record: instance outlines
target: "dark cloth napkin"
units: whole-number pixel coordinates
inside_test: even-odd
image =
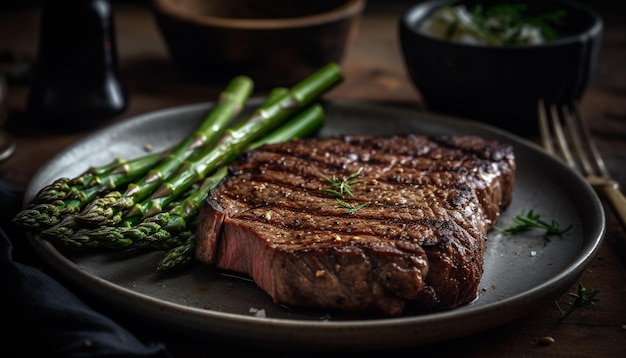
[[[2,219],[0,230],[0,286],[2,301],[0,311],[0,324],[4,333],[0,334],[0,356],[17,356],[76,357],[171,357],[163,344],[144,344],[131,333],[113,320],[91,308],[59,282],[39,268],[16,260],[13,253],[14,245],[8,234],[11,230],[5,230],[20,207],[21,195],[5,184],[0,182],[0,199]]]

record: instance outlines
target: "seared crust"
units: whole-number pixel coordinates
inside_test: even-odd
[[[409,308],[428,309],[449,309],[474,300],[483,270],[483,257],[487,231],[511,201],[515,167],[513,151],[510,146],[476,137],[432,137],[408,135],[384,137],[364,136],[340,136],[322,139],[311,139],[265,146],[249,153],[231,165],[231,174],[220,187],[211,193],[199,217],[197,259],[220,268],[249,274],[277,303],[353,311],[374,311],[389,316],[398,316]],[[328,191],[328,176],[341,178],[360,171],[358,181],[352,187],[353,196],[344,196],[341,200],[353,207],[363,207],[350,213]]]

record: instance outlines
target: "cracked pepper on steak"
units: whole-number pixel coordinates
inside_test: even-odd
[[[476,298],[483,269],[483,259],[488,229],[495,224],[500,214],[511,202],[516,167],[513,150],[510,145],[473,136],[438,136],[402,135],[388,136],[343,135],[320,139],[306,139],[264,146],[246,153],[231,164],[229,175],[220,186],[210,193],[198,217],[196,260],[224,270],[246,274],[277,303],[298,307],[313,307],[350,312],[367,312],[391,317],[401,315],[409,310],[438,311],[458,307]],[[350,187],[352,196],[346,193],[339,197],[329,192],[332,177],[339,181],[359,173]]]

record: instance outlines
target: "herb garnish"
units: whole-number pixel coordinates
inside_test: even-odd
[[[561,37],[556,28],[562,24],[563,19],[567,14],[565,10],[560,9],[549,12],[537,13],[531,12],[526,4],[505,3],[488,6],[477,4],[468,9],[465,5],[443,5],[433,15],[432,22],[425,22],[425,26],[430,26],[433,32],[449,40],[463,41],[464,37],[470,38],[477,43],[492,45],[517,45],[539,43],[555,40]],[[444,32],[439,28],[445,28]]]
[[[513,44],[522,42],[524,26],[532,26],[539,29],[546,41],[550,41],[559,38],[558,33],[554,30],[553,25],[561,22],[566,13],[563,9],[547,13],[533,15],[527,14],[527,4],[508,4],[504,3],[488,7],[477,5],[471,9],[471,13],[476,24],[488,37],[499,39],[504,44]]]
[[[516,215],[513,220],[514,224],[506,229],[502,229],[501,231],[509,234],[516,234],[534,229],[546,230],[543,236],[545,243],[550,242],[550,237],[555,235],[560,236],[568,231],[572,228],[572,224],[561,230],[559,222],[554,219],[549,223],[540,219],[540,215],[533,212],[531,209],[527,214]]]
[[[583,287],[582,283],[578,283],[578,288],[576,293],[569,293],[569,296],[574,297],[574,301],[570,303],[569,309],[566,311],[560,307],[559,303],[555,300],[555,304],[561,315],[561,316],[558,322],[559,324],[563,322],[568,316],[579,308],[592,305],[601,299],[595,297],[599,292],[598,288],[587,289]]]
[[[323,191],[335,197],[340,198],[347,196],[353,196],[352,191],[352,186],[359,182],[358,178],[362,172],[362,168],[359,168],[356,172],[352,173],[347,176],[340,179],[336,175],[330,176],[322,175],[322,178],[326,180],[331,186],[331,188],[325,189]]]
[[[370,205],[370,202],[366,202],[356,206],[353,206],[346,202],[338,198],[337,203],[339,207],[342,207],[348,209],[344,212],[350,214],[354,213]]]
[[[360,168],[355,172],[350,174],[342,178],[338,178],[336,175],[329,176],[321,174],[321,177],[329,183],[331,187],[323,190],[325,193],[329,194],[337,199],[337,206],[339,207],[346,208],[346,213],[351,214],[356,212],[370,205],[370,201],[356,206],[353,206],[342,199],[348,196],[353,196],[353,186],[360,181],[358,178],[362,172],[362,168]]]

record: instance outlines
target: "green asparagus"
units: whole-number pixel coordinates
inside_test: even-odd
[[[158,214],[156,218],[142,222],[140,217],[134,216],[129,217],[122,221],[122,217],[123,211],[119,210],[115,211],[114,206],[121,197],[121,193],[117,192],[113,192],[98,200],[102,204],[109,203],[101,206],[107,210],[108,220],[101,222],[101,225],[94,228],[90,226],[83,226],[75,229],[76,223],[75,219],[65,221],[64,224],[58,225],[43,232],[43,236],[59,241],[66,246],[77,248],[81,248],[99,246],[100,241],[105,242],[104,246],[115,247],[123,247],[132,245],[132,243],[150,235],[154,237],[156,231],[161,229],[159,221],[163,215]],[[270,91],[263,105],[267,106],[272,104],[283,96],[288,93],[287,89],[282,87],[278,87]],[[141,203],[137,203],[135,209],[145,213]],[[188,157],[191,160],[198,155],[198,150]],[[141,227],[133,227],[139,223]],[[159,245],[164,240],[158,240]]]
[[[117,158],[107,165],[100,167],[92,167],[77,177],[72,179],[68,178],[62,178],[55,180],[52,184],[48,185],[40,190],[31,201],[31,206],[36,204],[49,203],[79,195],[82,190],[103,184],[108,184],[111,178],[111,175],[120,174],[128,176],[128,166],[134,166],[138,163],[146,165],[144,168],[151,168],[160,158],[162,153],[152,153],[144,157],[139,157],[129,161],[123,158]]]
[[[36,230],[43,230],[59,223],[63,217],[77,212],[87,204],[104,192],[123,186],[150,170],[161,158],[162,153],[155,153],[127,161],[119,158],[115,162],[119,165],[112,164],[106,165],[112,169],[95,168],[73,179],[63,178],[56,180],[51,184],[41,189],[31,202],[27,208],[19,212],[13,220],[14,223],[20,226]]]
[[[159,273],[169,272],[183,267],[194,261],[196,238],[195,234],[191,234],[181,245],[174,247],[167,251],[157,265],[156,271]]]
[[[124,177],[127,187],[125,196],[119,190],[111,191],[116,188],[122,188],[119,184],[110,190],[104,195],[90,197],[83,205],[77,206],[72,211],[56,212],[54,219],[47,222],[45,226],[40,226],[42,237],[53,241],[66,239],[81,227],[106,223],[104,220],[95,221],[91,218],[97,215],[98,218],[108,218],[111,223],[119,222],[123,214],[123,209],[132,206],[135,200],[139,200],[146,197],[164,180],[175,173],[180,164],[193,154],[203,150],[203,148],[211,146],[226,130],[229,124],[242,109],[245,102],[252,92],[253,84],[250,78],[243,76],[235,77],[220,95],[219,100],[192,134],[188,136],[170,151],[167,152],[167,156],[158,162],[154,163],[142,172],[143,178],[137,183],[131,182],[141,176]],[[37,207],[38,211],[47,214],[50,205]],[[60,220],[59,217],[74,215],[72,219]],[[38,215],[41,219],[52,215]],[[25,211],[24,216],[29,213]]]
[[[222,167],[212,175],[206,177],[198,188],[171,209],[140,221],[127,221],[121,226],[105,226],[94,228],[86,228],[76,231],[73,235],[61,239],[62,245],[77,248],[85,247],[86,242],[92,245],[103,246],[111,248],[126,248],[149,247],[157,249],[168,249],[179,244],[178,242],[164,244],[163,242],[188,228],[188,222],[197,214],[209,191],[216,187],[227,174],[227,167]]]
[[[165,180],[172,176],[185,160],[202,149],[213,145],[224,133],[227,129],[229,124],[242,109],[252,90],[253,84],[250,78],[243,76],[238,76],[232,80],[221,94],[219,99],[206,118],[193,134],[189,136],[178,145],[167,158],[154,168],[138,183],[129,184],[125,193],[118,192],[110,195],[106,199],[93,201],[80,213],[76,216],[76,220],[91,226],[98,224],[115,224],[122,215],[116,215],[147,197]]]
[[[42,189],[35,197],[28,208],[18,213],[13,221],[17,224],[31,229],[44,230],[50,229],[47,233],[48,238],[72,232],[69,220],[60,220],[65,216],[74,214],[97,201],[104,201],[111,203],[116,194],[112,193],[104,199],[97,199],[98,195],[128,185],[129,192],[144,190],[146,196],[163,181],[162,176],[175,172],[181,162],[200,147],[217,140],[227,128],[228,124],[241,109],[252,91],[253,85],[251,78],[240,76],[233,79],[221,95],[218,103],[196,130],[163,158],[158,154],[150,155],[116,166],[114,162],[104,167],[91,169],[73,180],[61,179]],[[143,180],[138,186],[130,182],[144,175]],[[115,200],[109,208],[120,205],[121,201]],[[62,221],[65,227],[61,228],[57,227]],[[70,221],[75,226],[77,217]]]

